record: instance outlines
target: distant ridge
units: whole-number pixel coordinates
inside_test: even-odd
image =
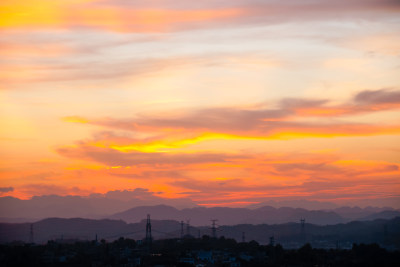
[[[297,203],[289,201],[283,202],[274,202],[278,207],[267,205],[257,207],[253,205],[249,208],[236,208],[218,207],[208,208],[196,206],[193,202],[182,203],[182,199],[178,200],[169,200],[163,205],[154,205],[153,202],[159,203],[160,198],[153,199],[149,202],[143,200],[121,197],[125,192],[112,193],[105,196],[91,196],[87,197],[75,196],[59,196],[55,195],[35,197],[25,200],[12,197],[0,197],[0,222],[16,223],[33,222],[51,217],[68,218],[74,218],[78,217],[92,219],[108,218],[113,219],[121,219],[127,222],[138,222],[148,213],[152,214],[155,219],[184,220],[190,219],[193,225],[207,225],[210,219],[220,219],[219,223],[229,225],[243,223],[275,223],[298,222],[301,217],[306,218],[306,222],[322,225],[348,222],[352,220],[368,220],[378,218],[384,218],[389,219],[399,215],[400,211],[389,207],[380,208],[376,207],[345,207],[325,208],[335,206],[333,203],[303,200],[299,200],[296,206],[305,206],[309,208],[302,208],[286,206],[280,207],[284,204],[293,205]],[[130,194],[138,192],[127,192]]]
[[[156,206],[149,206],[137,207],[106,217],[110,219],[119,219],[131,223],[138,222],[148,214],[152,214],[152,218],[159,220],[172,220],[185,221],[189,218],[192,225],[205,225],[209,224],[211,219],[218,219],[219,224],[227,225],[244,224],[259,224],[263,223],[272,224],[278,224],[292,222],[297,222],[302,218],[306,218],[307,222],[320,225],[335,224],[346,222],[344,218],[332,211],[311,211],[303,209],[286,207],[284,208],[276,208],[268,206],[255,209],[217,207],[211,208],[199,207],[179,210],[169,206],[161,205]]]
[[[50,217],[57,217],[68,218],[81,217],[95,219],[101,219],[117,212],[126,210],[133,207],[148,205],[154,205],[161,202],[162,198],[157,198],[148,200],[144,200],[137,198],[122,198],[123,192],[118,194],[114,192],[113,194],[108,194],[104,196],[92,195],[87,197],[77,196],[64,196],[54,195],[36,196],[27,200],[7,196],[5,197],[0,197],[0,221],[5,222],[18,222],[35,221]],[[179,199],[171,199],[163,202],[169,205],[180,207],[192,207],[196,205],[189,200]],[[136,192],[128,192],[132,194]]]
[[[380,219],[391,219],[400,216],[400,211],[390,210],[386,210],[381,212],[372,214],[361,219],[361,220],[366,221]]]
[[[277,208],[285,207],[300,208],[306,209],[309,210],[317,210],[334,209],[339,207],[338,205],[330,202],[313,201],[307,200],[286,200],[278,201],[271,200],[267,201],[247,206],[248,208],[252,209],[261,208],[259,207],[269,206]]]

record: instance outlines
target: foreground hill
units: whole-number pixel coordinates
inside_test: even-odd
[[[324,226],[306,223],[303,232],[299,223],[273,224],[262,224],[254,225],[250,224],[230,225],[220,226],[216,231],[218,236],[223,236],[241,241],[244,232],[246,240],[253,240],[265,244],[270,241],[270,237],[274,236],[275,240],[287,247],[308,242],[325,245],[334,246],[337,242],[343,244],[362,243],[379,243],[400,248],[400,217],[389,220],[357,221],[344,224],[328,225]],[[97,234],[99,239],[113,240],[123,237],[135,239],[141,239],[145,237],[146,221],[130,224],[116,220],[93,220],[77,218],[69,219],[50,218],[32,224],[34,241],[38,243],[44,243],[50,240],[90,240],[94,240]],[[0,244],[15,241],[29,242],[31,223],[14,224],[0,223]],[[156,239],[180,237],[181,233],[180,223],[176,221],[162,221],[152,220],[152,235]],[[202,235],[212,235],[209,226],[185,228],[185,234]]]
[[[141,239],[145,234],[145,220],[139,223],[129,224],[123,221],[103,219],[105,220],[99,220],[76,218],[67,219],[57,218],[49,218],[33,223],[0,223],[0,243],[16,241],[29,242],[30,236],[30,230],[31,224],[33,229],[33,238],[36,243],[43,243],[49,240],[63,240],[67,242],[69,240],[94,240],[97,234],[99,239],[113,240],[123,236],[135,239]],[[153,219],[152,224],[154,229],[153,234],[153,238],[160,238],[166,235],[165,233],[170,233],[177,232],[174,234],[178,235],[179,223],[174,221],[154,221]],[[158,231],[156,229],[162,230],[164,232]]]

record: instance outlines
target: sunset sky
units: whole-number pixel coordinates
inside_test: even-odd
[[[198,1],[176,0],[29,0],[23,1],[1,0],[0,9],[0,196],[13,196],[23,199],[49,194],[89,196],[94,193],[140,189],[159,198],[184,198],[205,206],[244,206],[269,200],[305,199],[355,205],[371,204],[400,207],[400,0],[345,0],[327,1],[305,0],[206,0]]]

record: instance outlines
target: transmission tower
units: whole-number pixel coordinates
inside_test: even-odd
[[[245,232],[242,232],[242,242],[245,243]]]
[[[29,243],[33,244],[34,242],[34,235],[33,228],[33,224],[30,224],[30,232],[29,239]]]
[[[149,251],[151,248],[152,239],[151,226],[150,216],[148,213],[147,217],[146,230],[146,242],[148,246]]]
[[[218,220],[214,219],[212,220],[210,221],[212,221],[212,225],[211,229],[212,233],[212,238],[217,238],[217,236],[216,232],[217,228],[216,223]]]

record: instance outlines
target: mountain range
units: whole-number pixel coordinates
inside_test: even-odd
[[[129,223],[139,222],[149,214],[156,220],[164,220],[189,221],[194,226],[208,225],[211,219],[216,219],[222,225],[247,224],[277,224],[291,222],[298,222],[302,217],[309,223],[321,225],[344,223],[354,220],[390,219],[400,215],[400,211],[389,207],[380,208],[376,207],[336,207],[333,203],[312,201],[299,201],[299,206],[307,206],[308,209],[296,207],[293,202],[268,202],[276,206],[252,206],[245,208],[239,208],[217,207],[209,208],[196,206],[190,202],[184,207],[181,202],[171,200],[164,205],[151,205],[157,202],[155,198],[151,202],[129,198],[123,199],[119,193],[118,197],[100,196],[83,197],[77,196],[48,196],[34,197],[28,200],[23,200],[11,197],[0,197],[0,222],[16,223],[33,222],[52,217],[65,218],[110,219],[122,220]],[[181,209],[175,208],[177,203],[181,204]],[[324,206],[326,209],[311,209]],[[278,207],[284,204],[293,206]],[[149,203],[150,205],[139,205]]]
[[[400,215],[400,211],[394,210],[388,210],[370,207],[363,209],[356,207],[352,208],[348,207],[343,207],[331,210],[309,210],[298,208],[285,207],[277,208],[266,206],[257,209],[217,207],[211,208],[199,207],[183,209],[179,210],[169,206],[161,205],[149,206],[136,207],[113,215],[106,218],[121,220],[130,223],[138,222],[145,218],[147,214],[151,214],[152,218],[158,220],[175,220],[187,222],[196,226],[206,225],[210,224],[210,220],[215,219],[222,225],[249,224],[279,224],[291,222],[299,222],[300,219],[304,219],[309,223],[320,225],[329,225],[348,222],[354,220],[369,220],[382,218],[386,219],[390,219]]]

